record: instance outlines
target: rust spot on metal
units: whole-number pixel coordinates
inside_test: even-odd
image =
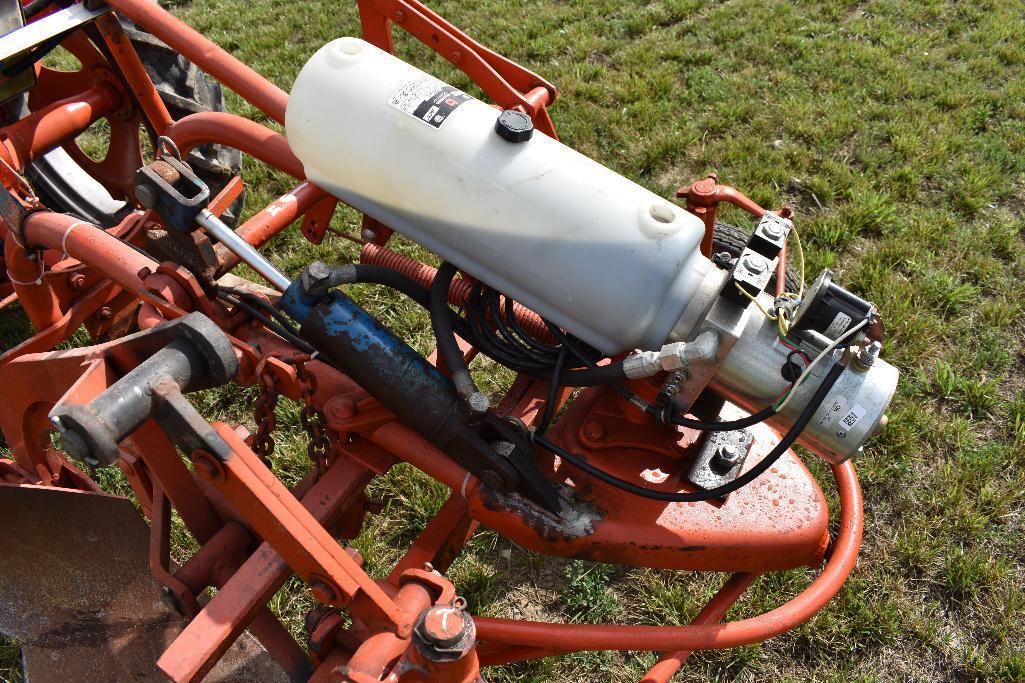
[[[573,541],[594,534],[594,523],[600,521],[604,515],[594,504],[574,498],[574,490],[567,486],[559,486],[558,491],[562,509],[559,515],[554,514],[529,501],[516,493],[505,493],[486,488],[481,488],[481,501],[489,510],[516,515],[541,538],[550,542],[564,542]]]

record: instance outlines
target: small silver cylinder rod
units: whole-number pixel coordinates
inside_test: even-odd
[[[208,210],[203,209],[196,218],[196,222],[228,249],[235,254],[277,289],[283,293],[291,284],[292,279],[288,277],[268,260],[257,250],[242,238],[219,218]]]

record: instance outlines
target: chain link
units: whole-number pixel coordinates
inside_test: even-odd
[[[316,466],[319,473],[323,474],[327,467],[327,458],[331,445],[323,412],[315,406],[313,399],[316,389],[316,377],[306,369],[306,364],[310,357],[297,357],[295,364],[297,375],[302,391],[303,408],[300,413],[300,420],[309,437],[307,452],[310,459]]]
[[[306,364],[311,358],[306,355],[300,355],[288,360],[295,366],[303,404],[299,417],[302,426],[309,436],[307,451],[308,456],[321,475],[326,471],[328,455],[331,449],[331,442],[323,412],[314,404],[313,399],[316,389],[316,377],[306,369]],[[260,391],[254,407],[254,414],[257,430],[252,442],[252,450],[268,465],[275,446],[273,432],[276,427],[276,415],[275,410],[280,395],[277,377],[271,372],[264,372],[259,375]]]
[[[254,417],[257,431],[253,439],[252,450],[264,463],[269,465],[270,458],[274,451],[275,444],[273,436],[273,432],[276,426],[276,408],[279,396],[277,388],[278,378],[271,372],[263,372],[258,378],[260,389],[254,408]]]

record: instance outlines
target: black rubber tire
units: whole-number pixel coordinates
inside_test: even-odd
[[[195,113],[207,111],[226,112],[226,104],[220,84],[209,78],[192,63],[151,34],[122,19],[122,25],[172,117],[176,119]],[[62,150],[58,148],[30,164],[25,173],[37,194],[46,206],[56,211],[72,214],[104,227],[115,225],[135,207],[113,198]],[[210,188],[212,198],[241,170],[242,156],[238,150],[221,145],[208,145],[197,146],[188,156],[187,161],[196,173]],[[234,227],[242,212],[245,196],[244,191],[222,216],[225,223]],[[16,104],[9,105],[8,111],[18,112],[17,118],[27,113],[25,98]]]
[[[750,235],[741,228],[717,220],[713,235],[713,254],[717,253],[726,252],[733,258],[737,258],[748,243]],[[797,293],[800,289],[800,274],[789,258],[786,267],[786,291]],[[776,278],[774,273],[766,289],[769,293],[775,292]]]

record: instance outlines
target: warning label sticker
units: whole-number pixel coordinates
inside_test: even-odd
[[[431,76],[422,76],[407,82],[389,100],[390,105],[415,117],[433,127],[439,128],[455,109],[471,98],[467,94]]]

